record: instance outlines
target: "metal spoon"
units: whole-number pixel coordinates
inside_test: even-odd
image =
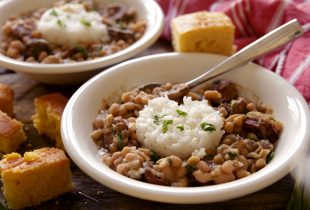
[[[218,76],[235,69],[253,60],[258,57],[271,51],[293,40],[300,36],[304,33],[303,29],[299,22],[295,18],[263,36],[226,59],[212,68],[208,70],[203,74],[185,83],[179,85],[167,93],[169,98],[177,101],[185,95],[192,89]],[[139,90],[143,90],[150,89],[162,85],[158,83],[149,83],[140,87]]]

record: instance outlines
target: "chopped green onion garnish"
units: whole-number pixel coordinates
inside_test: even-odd
[[[180,115],[184,117],[187,116],[187,113],[178,109],[175,111]]]
[[[155,154],[155,152],[151,150],[150,157],[151,161],[155,163],[159,160],[159,156],[158,156],[156,152]]]
[[[86,58],[88,55],[88,54],[87,50],[83,47],[79,45],[77,45],[76,47],[75,45],[75,49],[78,53],[82,53]]]
[[[118,145],[117,143],[118,149],[120,149],[120,151],[123,147],[123,138],[121,133],[119,131],[117,134]]]
[[[82,24],[86,27],[91,27],[91,23],[88,21],[84,19],[81,19],[80,22]]]
[[[160,121],[159,123],[159,119],[160,117],[156,115],[154,117],[154,124],[159,125]]]
[[[184,129],[184,126],[182,125],[177,125],[179,126],[175,126],[181,131],[185,130]]]
[[[267,163],[268,163],[272,160],[274,155],[274,151],[270,152],[267,156]]]
[[[233,158],[237,156],[238,154],[236,152],[232,151],[228,151],[227,153],[231,159],[232,158]]]
[[[251,140],[257,141],[258,140],[257,136],[253,133],[248,133],[247,136],[248,139]]]
[[[162,132],[165,133],[168,131],[168,126],[169,124],[173,124],[173,120],[164,120],[163,123],[162,128]]]
[[[120,21],[119,20],[118,24],[121,29],[126,29],[126,24],[124,22]]]
[[[195,171],[196,169],[196,167],[192,165],[188,164],[186,164],[185,167],[189,173],[191,173]]]
[[[60,28],[65,28],[65,24],[60,20],[58,18],[57,23]]]
[[[53,8],[50,14],[51,15],[57,17],[58,17],[58,14],[57,13]]]
[[[166,115],[161,116],[155,115],[154,115],[153,119],[154,117],[154,124],[159,125],[160,123],[160,118],[162,118],[166,116]]]
[[[206,122],[204,122],[200,124],[201,129],[203,129],[205,131],[211,132],[216,130],[214,126],[214,125],[211,124]]]

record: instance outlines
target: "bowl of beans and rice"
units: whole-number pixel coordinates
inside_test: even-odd
[[[118,1],[102,0],[62,0],[40,1],[33,0],[27,1],[2,1],[0,7],[1,16],[0,21],[1,29],[0,38],[1,42],[0,51],[0,62],[1,66],[14,71],[27,74],[41,82],[55,84],[70,84],[84,81],[107,67],[130,58],[141,52],[155,42],[159,36],[162,29],[163,15],[156,2],[152,0],[145,4],[143,0]]]
[[[180,83],[185,82],[201,74],[207,69],[224,59],[224,56],[205,54],[189,54],[168,53],[164,54],[149,56],[125,62],[97,75],[82,86],[71,98],[63,114],[61,130],[65,147],[72,160],[87,174],[99,182],[115,190],[133,196],[149,200],[173,203],[204,203],[221,201],[238,197],[257,191],[277,181],[290,172],[298,163],[307,150],[309,144],[310,134],[308,130],[310,115],[307,103],[294,87],[278,76],[257,65],[251,63],[215,79],[198,90],[191,91],[180,101],[174,101],[166,97],[166,93]],[[140,86],[150,82],[156,82],[163,85],[150,89],[141,89]],[[153,72],[151,77],[145,73],[146,69]]]

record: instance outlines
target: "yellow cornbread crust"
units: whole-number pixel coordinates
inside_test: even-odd
[[[17,150],[20,144],[21,144],[26,140],[26,136],[23,130],[23,124],[20,122],[16,120],[11,118],[5,113],[1,111],[0,112],[0,152],[4,153],[8,153],[13,152]]]
[[[9,208],[16,209],[21,209],[27,207],[34,206],[67,192],[70,192],[73,188],[71,181],[70,163],[64,152],[62,150],[55,148],[43,148],[30,152],[26,152],[23,157],[17,153],[12,153],[4,156],[4,158],[0,161],[1,175],[3,186],[4,195],[7,201]]]
[[[10,116],[12,117],[13,116],[14,102],[14,92],[9,86],[0,83],[0,109],[1,111],[6,113]]]
[[[60,132],[60,127],[61,117],[64,109],[68,101],[66,97],[59,93],[53,93],[51,94],[44,95],[40,97],[34,99],[34,101],[36,114],[33,117],[34,126],[38,131],[39,133],[47,136],[51,139],[55,141],[55,147],[63,149],[63,145]]]
[[[220,54],[227,55],[231,55],[234,51],[233,40],[234,42],[234,34],[235,28],[230,18],[223,13],[202,11],[175,17],[171,22],[172,35],[173,45],[175,51],[184,52],[203,52]]]

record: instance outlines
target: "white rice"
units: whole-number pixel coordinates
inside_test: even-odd
[[[84,6],[80,4],[66,4],[60,7],[56,7],[46,10],[45,12],[41,17],[38,23],[38,31],[42,33],[43,37],[47,40],[52,43],[63,45],[72,45],[80,43],[92,43],[101,39],[107,40],[109,38],[106,25],[102,23],[102,18],[98,12],[94,11],[89,12],[85,10]]]
[[[137,136],[139,141],[143,146],[152,150],[162,157],[166,157],[171,155],[175,155],[183,159],[190,157],[192,153],[201,157],[205,156],[205,149],[214,148],[219,145],[220,140],[224,132],[221,129],[223,125],[224,121],[219,112],[213,109],[206,100],[200,101],[194,101],[189,97],[183,97],[184,104],[179,106],[176,102],[163,97],[159,97],[149,101],[148,105],[144,109],[139,112],[139,116],[136,121]],[[213,131],[205,131],[201,126],[202,123],[209,123],[216,129]],[[186,116],[178,114],[177,110],[180,110],[186,113]],[[167,126],[164,126],[165,122],[170,121],[172,123]],[[167,132],[164,131],[163,127],[167,127]]]

